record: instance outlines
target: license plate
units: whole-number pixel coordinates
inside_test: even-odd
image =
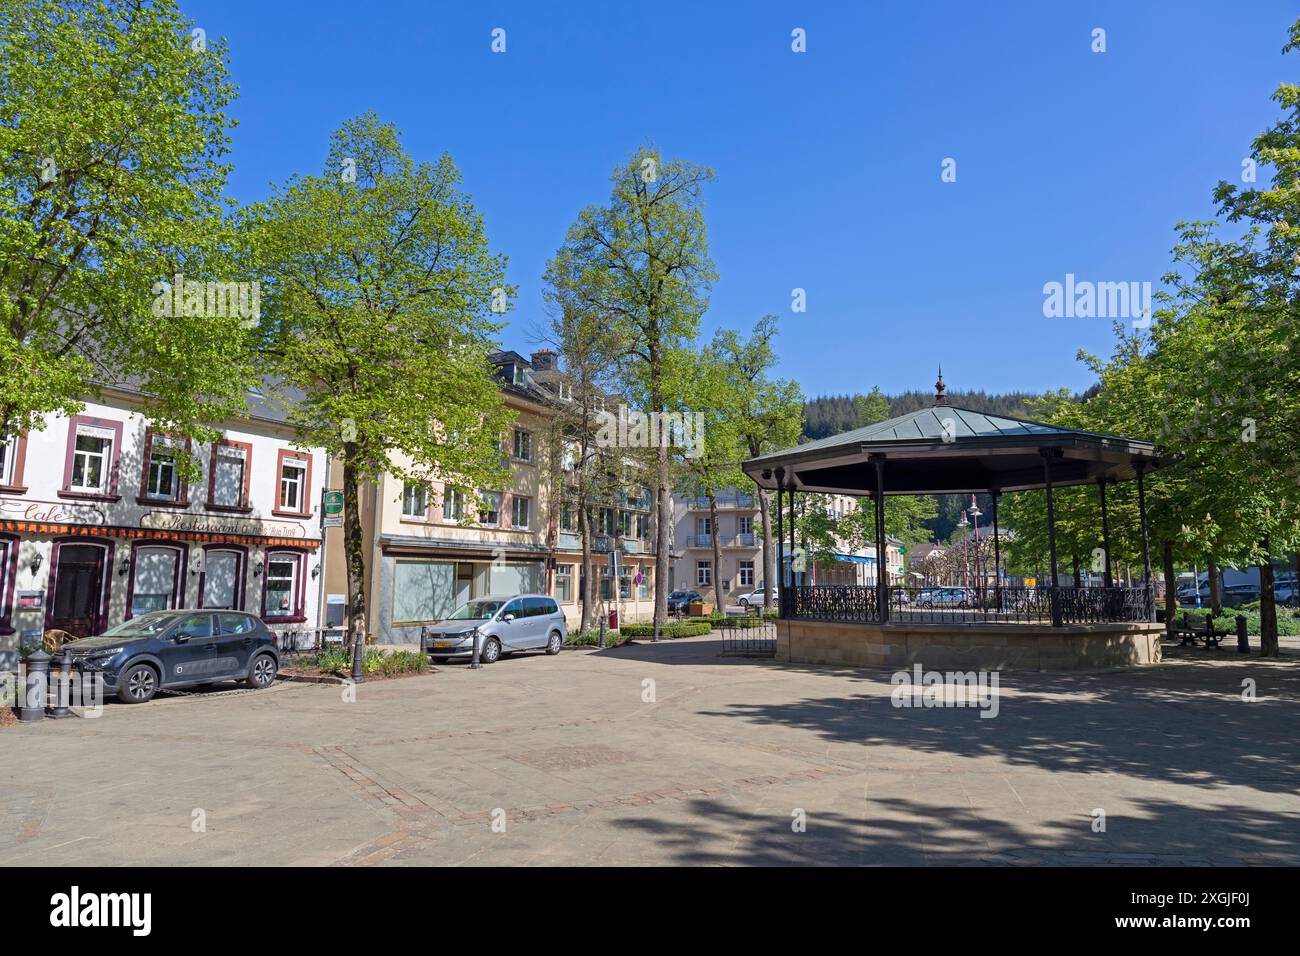
[[[453,646],[453,642],[445,641],[434,641],[434,648],[449,648]]]

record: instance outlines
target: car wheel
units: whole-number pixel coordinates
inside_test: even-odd
[[[749,605],[747,599],[742,598],[739,603],[743,611],[748,612]]]
[[[147,702],[155,696],[159,686],[159,677],[157,671],[150,665],[141,663],[130,667],[119,677],[118,696],[123,703],[133,704]]]
[[[501,645],[497,638],[489,636],[483,644],[480,650],[480,663],[492,663],[498,660],[501,654]]]
[[[562,644],[562,634],[558,631],[552,631],[549,636],[545,652],[549,655],[554,655],[560,652]]]
[[[250,668],[249,676],[244,683],[255,689],[262,689],[271,685],[274,681],[277,670],[275,659],[269,654],[260,654],[254,658]]]

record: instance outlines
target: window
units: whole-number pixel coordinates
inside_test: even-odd
[[[149,442],[149,458],[147,468],[145,496],[151,498],[172,501],[177,499],[179,492],[179,478],[177,472],[176,449],[171,441],[162,436],[152,436]]]
[[[636,539],[645,540],[647,536],[648,515],[640,513],[636,513],[633,531],[633,535]]]
[[[257,629],[256,620],[249,615],[241,614],[221,614],[217,616],[221,633],[234,635],[250,633]]]
[[[599,534],[606,535],[612,535],[615,531],[615,519],[613,509],[607,508],[603,508],[599,510],[598,525]]]
[[[298,458],[281,458],[280,470],[279,509],[286,511],[300,513],[306,511],[306,503],[308,475],[308,463],[306,459]]]
[[[269,618],[302,617],[301,595],[301,578],[302,554],[278,552],[267,555],[265,566],[264,617]]]
[[[135,549],[132,562],[131,598],[129,612],[131,617],[151,611],[174,609],[181,603],[178,599],[183,561],[183,551],[173,547],[140,546]]]
[[[741,516],[737,518],[737,528],[738,534],[745,535],[752,534],[753,530],[753,520],[752,516]]]
[[[528,497],[515,495],[512,499],[512,526],[517,529],[528,529],[531,525],[531,509],[532,499]]]
[[[185,619],[175,632],[173,636],[183,636],[192,640],[198,638],[209,638],[213,636],[213,615],[203,614],[201,615],[193,615]]]
[[[739,578],[741,587],[750,588],[754,588],[754,562],[751,560],[743,560],[739,562]]]
[[[565,501],[561,503],[559,523],[562,531],[572,533],[576,532],[576,527],[574,506],[572,502]]]
[[[18,479],[16,464],[18,448],[18,440],[13,437],[2,437],[0,441],[0,486],[15,486]]]
[[[619,513],[620,533],[624,538],[630,538],[634,536],[634,517],[632,513],[627,511],[622,511]]]
[[[521,386],[527,384],[527,371],[525,366],[517,364],[513,366],[513,384]]]
[[[392,619],[394,624],[408,625],[433,622],[447,617],[456,609],[456,589],[455,585],[456,567],[455,563],[411,560],[397,560],[395,564]]]
[[[573,565],[561,565],[556,568],[555,583],[555,597],[561,603],[571,603],[573,599]]]
[[[711,571],[712,573],[711,561],[707,560],[697,561],[697,586],[706,586],[712,583]]]
[[[404,483],[402,501],[402,516],[407,519],[422,520],[426,519],[428,508],[428,486],[422,482],[412,482],[408,481]]]
[[[216,508],[243,509],[247,507],[247,487],[250,446],[243,443],[221,442],[214,446],[212,459],[209,490],[209,505]]]
[[[465,497],[463,490],[452,488],[444,488],[443,519],[447,521],[460,521],[464,519]]]
[[[112,460],[114,431],[96,426],[78,425],[74,443],[71,480],[69,487],[72,491],[102,494],[109,493],[109,476]]]
[[[572,401],[572,385],[569,383],[561,380],[558,384],[558,394],[560,399],[564,401]]]
[[[244,552],[240,550],[210,549],[205,552],[200,602],[200,607],[230,610],[238,610],[243,608],[243,596],[242,592]]]
[[[696,522],[696,534],[703,542],[707,543],[710,536],[710,519],[706,517],[697,517]]]
[[[0,535],[0,634],[8,633],[10,628],[12,592],[12,585],[16,576],[19,538]]]
[[[532,436],[530,432],[516,428],[513,432],[513,457],[518,460],[528,462],[532,461]]]
[[[612,592],[611,577],[607,568],[600,569],[599,590],[599,595],[601,600],[608,601],[612,599]]]
[[[640,580],[637,584],[637,600],[648,600],[650,597],[650,574],[647,566],[642,568],[639,572],[640,576]]]
[[[496,492],[482,492],[481,497],[481,504],[479,514],[479,523],[490,526],[498,526],[500,522],[500,514],[501,494]]]

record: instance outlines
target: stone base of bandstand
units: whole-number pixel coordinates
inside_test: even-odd
[[[1135,666],[1160,663],[1163,623],[1111,623],[1055,627],[1033,624],[876,624],[778,619],[776,660],[794,663],[873,667],[911,667],[917,663],[928,669],[1060,671]]]

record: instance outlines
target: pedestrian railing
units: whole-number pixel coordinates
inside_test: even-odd
[[[714,624],[713,631],[722,641],[722,656],[765,657],[774,657],[776,652],[776,621],[748,618],[729,617]]]
[[[1153,598],[1150,587],[1058,587],[989,586],[983,587],[888,587],[887,619],[891,623],[945,624],[1080,624],[1138,622],[1152,620]],[[785,588],[788,618],[812,620],[881,623],[876,587],[868,585],[810,585]]]

